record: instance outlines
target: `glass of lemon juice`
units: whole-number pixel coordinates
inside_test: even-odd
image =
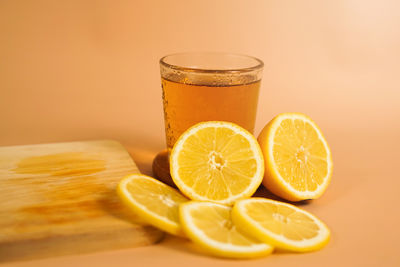
[[[249,56],[236,54],[204,52],[206,53],[183,53],[168,55],[160,59],[160,67],[162,86],[162,91],[167,151],[159,153],[153,163],[153,173],[164,181],[169,180],[168,155],[176,141],[183,132],[192,126],[203,121],[226,121],[235,123],[253,133],[255,124],[259,92],[264,63],[259,59]]]

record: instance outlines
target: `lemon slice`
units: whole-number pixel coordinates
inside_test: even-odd
[[[333,168],[331,153],[328,145],[318,126],[306,115],[298,113],[282,113],[269,122],[264,128],[258,137],[258,141],[262,149],[265,161],[265,175],[263,183],[271,192],[285,199],[292,201],[298,201],[308,199],[315,199],[319,197],[323,194],[330,182]]]
[[[232,204],[235,200],[251,196],[256,190],[261,183],[264,172],[264,165],[262,153],[256,139],[246,130],[235,124],[227,122],[210,121],[197,124],[182,134],[175,144],[171,153],[170,160],[171,175],[174,182],[183,194],[194,200],[209,201],[224,204]]]
[[[184,203],[180,207],[180,219],[184,230],[187,236],[195,243],[211,254],[217,256],[233,258],[249,258],[262,256],[270,254],[273,250],[272,246],[263,243],[239,231],[231,219],[231,207],[209,202],[201,202],[192,201]]]
[[[241,200],[235,203],[232,212],[232,219],[237,226],[251,236],[279,248],[292,251],[305,252],[320,249],[329,242],[330,232],[326,225],[313,215],[295,206],[282,202],[261,198],[250,198],[252,199]]]
[[[179,204],[189,201],[176,190],[153,178],[139,174],[133,174],[127,176],[121,180],[117,188],[117,192],[123,203],[144,220],[148,223],[164,231],[175,235],[184,236],[179,220]]]

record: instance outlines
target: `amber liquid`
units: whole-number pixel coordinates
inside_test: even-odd
[[[242,85],[225,86],[195,85],[173,82],[162,78],[164,114],[166,133],[167,147],[170,152],[175,142],[184,131],[195,124],[204,121],[211,121],[213,120],[233,122],[253,133],[255,124],[256,115],[259,91],[260,81]]]

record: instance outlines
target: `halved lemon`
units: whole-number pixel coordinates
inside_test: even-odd
[[[184,231],[189,238],[209,253],[216,256],[235,258],[249,258],[267,255],[273,251],[273,247],[257,240],[239,231],[231,219],[231,212],[232,208],[224,205],[208,202],[201,202],[191,201],[185,203],[180,206],[180,218]]]
[[[293,205],[263,198],[249,198],[251,199],[241,200],[235,203],[232,212],[232,217],[233,221],[239,228],[255,238],[279,248],[292,251],[305,252],[320,249],[329,242],[330,232],[326,225],[313,215]]]
[[[184,236],[179,219],[179,205],[189,200],[176,190],[153,178],[142,174],[133,174],[127,176],[121,180],[117,188],[117,192],[123,203],[144,220],[148,223],[164,231],[175,235]]]
[[[265,163],[265,176],[262,183],[273,193],[285,199],[292,201],[298,201],[308,199],[315,199],[319,197],[323,194],[330,182],[333,169],[332,156],[328,145],[321,131],[318,127],[308,116],[298,113],[282,113],[269,122],[259,134],[258,141],[263,152]]]
[[[171,153],[170,160],[170,165],[171,175],[174,182],[183,194],[194,200],[209,201],[224,204],[232,204],[235,200],[245,198],[251,196],[256,190],[261,183],[264,172],[264,165],[262,153],[256,139],[248,131],[233,123],[217,121],[210,121],[197,124],[190,128],[182,134],[175,144]]]

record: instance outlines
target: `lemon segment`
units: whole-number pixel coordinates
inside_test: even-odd
[[[332,158],[330,149],[321,131],[318,127],[310,118],[303,114],[297,113],[282,113],[269,122],[259,134],[258,141],[263,152],[265,163],[265,172],[263,183],[271,192],[281,197],[291,201],[298,201],[308,199],[315,199],[319,197],[324,193],[330,182],[332,174],[333,168]]]
[[[328,243],[330,235],[330,231],[326,225],[313,215],[295,206],[282,202],[261,198],[250,198],[252,199],[241,200],[235,203],[232,212],[232,217],[233,221],[238,227],[251,236],[281,249],[299,252],[306,252],[320,249]]]
[[[185,233],[192,241],[209,253],[216,256],[234,258],[250,258],[264,256],[269,254],[273,251],[273,247],[263,243],[239,231],[236,226],[232,221],[231,216],[231,212],[232,208],[224,205],[208,202],[201,202],[191,201],[185,203],[180,206],[180,218]]]
[[[164,231],[174,235],[184,236],[179,220],[179,205],[189,200],[173,188],[151,177],[139,174],[133,174],[127,176],[121,180],[117,188],[117,193],[124,204],[144,220],[148,223]]]
[[[175,144],[171,153],[170,160],[171,175],[174,182],[183,194],[194,200],[209,201],[224,204],[233,204],[234,200],[245,198],[251,196],[256,190],[261,183],[264,172],[264,163],[262,153],[257,141],[248,131],[233,123],[225,122],[210,121],[197,124],[183,133]]]

